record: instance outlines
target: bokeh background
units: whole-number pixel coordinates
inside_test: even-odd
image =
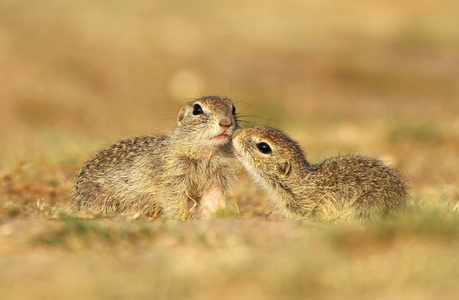
[[[178,110],[188,101],[207,94],[225,95],[234,99],[241,118],[246,126],[266,125],[277,126],[298,140],[312,163],[339,153],[359,153],[374,156],[401,170],[409,182],[414,201],[439,207],[449,202],[458,211],[459,189],[459,5],[458,0],[386,1],[290,0],[172,1],[32,0],[0,0],[0,214],[0,220],[19,216],[27,220],[48,218],[43,209],[68,203],[73,178],[81,164],[97,150],[120,139],[137,135],[167,132],[175,126]],[[242,218],[248,219],[270,211],[266,198],[242,172],[242,179],[234,184],[231,200],[237,204]],[[0,227],[0,238],[23,234],[36,225],[32,222],[18,227]],[[425,255],[439,254],[426,249]]]
[[[447,186],[458,182],[459,99],[459,22],[457,1],[350,1],[202,1],[47,1],[1,1],[0,6],[0,98],[0,166],[4,171],[18,162],[51,163],[80,163],[95,150],[116,140],[138,134],[166,132],[174,126],[177,112],[186,101],[207,94],[227,95],[235,99],[241,118],[253,125],[269,125],[281,127],[299,140],[311,160],[315,161],[338,152],[359,152],[386,158],[403,169],[418,190],[430,186]]]

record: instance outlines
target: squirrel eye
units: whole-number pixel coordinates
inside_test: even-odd
[[[193,107],[193,115],[199,115],[204,113],[201,106],[199,104],[195,104]]]
[[[236,109],[234,105],[232,105],[232,114],[235,115],[236,113]]]
[[[267,143],[263,142],[261,142],[256,145],[259,151],[264,154],[268,154],[272,153],[272,149],[271,148]]]

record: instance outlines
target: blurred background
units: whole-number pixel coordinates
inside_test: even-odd
[[[119,139],[135,135],[167,132],[173,128],[179,108],[194,98],[210,94],[225,95],[234,99],[241,118],[251,125],[268,125],[280,127],[300,142],[310,160],[314,162],[334,154],[354,152],[375,156],[402,170],[410,182],[413,196],[457,201],[459,176],[459,2],[455,0],[349,1],[328,0],[324,1],[239,1],[156,1],[44,0],[39,2],[27,0],[2,0],[0,7],[0,175],[11,184],[18,177],[17,193],[38,193],[50,201],[67,201],[72,179],[82,162],[97,150]]]
[[[454,299],[458,293],[459,128],[459,0],[340,1],[336,0],[236,0],[228,1],[140,0],[132,1],[110,0],[0,0],[0,299],[146,299],[146,294],[155,299],[304,299],[304,294],[319,299]],[[270,125],[281,128],[300,143],[312,163],[337,154],[358,153],[377,157],[403,172],[418,208],[392,222],[376,222],[360,226],[319,224],[282,220],[268,203],[267,196],[242,172],[228,197],[238,212],[208,221],[195,220],[174,224],[127,216],[75,218],[65,213],[74,177],[83,162],[100,149],[122,138],[168,132],[175,126],[178,111],[186,102],[209,93],[233,98],[244,126]]]

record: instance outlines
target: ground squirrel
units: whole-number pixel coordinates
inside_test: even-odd
[[[404,203],[407,197],[406,187],[399,175],[380,161],[372,158],[355,155],[346,155],[329,158],[318,164],[310,164],[306,159],[299,145],[280,130],[268,127],[253,128],[236,130],[233,136],[233,146],[237,157],[255,180],[272,196],[274,202],[284,215],[296,219],[309,216],[322,220],[332,221],[337,219],[354,220],[367,220],[377,215],[389,213]]]
[[[83,165],[76,179],[71,203],[73,210],[88,210],[105,213],[118,212],[140,212],[148,216],[156,217],[161,211],[167,216],[175,219],[186,219],[192,214],[208,216],[216,211],[225,207],[225,192],[228,187],[228,182],[234,175],[237,161],[234,157],[231,141],[232,134],[238,125],[234,103],[227,97],[207,96],[198,99],[181,108],[177,119],[178,125],[170,135],[161,135],[137,137],[121,141],[100,151]]]

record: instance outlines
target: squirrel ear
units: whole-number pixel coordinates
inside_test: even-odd
[[[278,168],[279,171],[286,176],[290,173],[291,167],[291,165],[289,161],[286,161],[282,163],[279,163]]]
[[[181,126],[182,124],[182,122],[185,116],[186,111],[186,107],[182,107],[178,115],[177,120],[178,125]]]

